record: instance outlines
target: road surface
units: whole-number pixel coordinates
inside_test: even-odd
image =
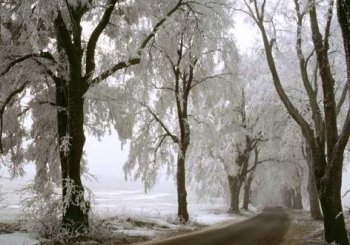
[[[252,218],[239,223],[229,224],[223,227],[191,233],[184,235],[158,241],[152,241],[145,244],[164,245],[242,245],[276,245],[281,243],[290,223],[287,213],[283,209],[275,208],[271,208]]]

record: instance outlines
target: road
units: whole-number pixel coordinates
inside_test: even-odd
[[[229,224],[223,227],[191,233],[184,235],[157,241],[152,241],[145,244],[162,245],[236,245],[276,245],[281,243],[290,223],[288,215],[283,209],[275,208],[266,209],[260,214],[252,218],[239,223]]]

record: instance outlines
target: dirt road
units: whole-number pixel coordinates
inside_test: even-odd
[[[231,224],[219,228],[203,231],[188,234],[158,241],[152,241],[146,244],[163,245],[237,245],[276,245],[281,243],[290,223],[287,213],[282,209],[274,208],[272,209],[267,209],[260,214],[252,218],[239,223]]]

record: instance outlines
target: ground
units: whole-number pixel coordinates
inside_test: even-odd
[[[111,244],[115,245],[122,244],[133,244],[150,240],[156,238],[168,237],[186,233],[204,228],[211,224],[226,222],[238,222],[249,217],[247,214],[241,216],[237,216],[220,213],[220,210],[207,210],[214,213],[203,214],[202,219],[207,221],[207,223],[188,222],[190,223],[183,225],[169,222],[160,218],[155,219],[139,217],[137,218],[113,217],[98,219],[94,220],[92,235],[83,235],[75,237],[64,238],[56,237],[52,239],[47,239],[39,238],[33,239],[31,235],[25,230],[22,229],[20,225],[15,223],[10,224],[0,223],[0,244],[19,245],[26,245],[39,244],[43,245],[84,244],[94,245],[101,244]]]
[[[227,214],[227,203],[222,199],[212,199],[200,200],[193,193],[189,193],[188,205],[190,216],[190,221],[187,225],[183,225],[176,223],[176,213],[177,209],[176,192],[167,189],[155,190],[146,194],[141,186],[126,186],[116,185],[113,179],[106,181],[106,178],[102,178],[104,182],[91,183],[90,188],[93,194],[92,205],[92,209],[93,213],[91,223],[93,229],[92,236],[82,236],[69,239],[65,239],[55,238],[56,242],[51,239],[44,239],[37,234],[36,227],[31,223],[25,226],[20,226],[19,223],[22,217],[20,215],[20,194],[16,191],[18,186],[22,187],[27,185],[21,178],[21,183],[14,183],[11,181],[2,181],[2,191],[6,193],[5,197],[7,201],[6,205],[0,209],[0,231],[0,244],[19,245],[28,245],[40,243],[45,245],[52,244],[99,244],[118,244],[131,244],[152,239],[156,237],[168,236],[200,229],[204,227],[222,222],[235,220],[237,222],[247,218],[254,213],[248,213],[243,216],[238,216]]]
[[[323,244],[323,236],[320,237],[321,240],[313,236],[316,234],[322,233],[323,226],[321,221],[316,221],[311,218],[309,212],[302,210],[290,210],[288,211],[291,221],[290,226],[285,236],[285,239],[282,245],[310,245]]]
[[[184,226],[176,223],[176,192],[165,190],[158,190],[145,194],[142,188],[136,186],[127,188],[123,186],[114,184],[115,180],[111,179],[108,183],[94,183],[91,188],[94,194],[93,227],[97,227],[93,232],[94,236],[82,236],[66,240],[62,239],[55,243],[51,240],[44,240],[34,235],[29,235],[27,230],[20,226],[18,220],[20,211],[19,194],[14,190],[19,186],[23,187],[26,183],[3,182],[2,191],[8,193],[4,196],[7,201],[6,205],[0,208],[0,244],[17,245],[31,245],[40,242],[46,245],[51,244],[61,244],[65,242],[69,244],[131,244],[150,240],[155,238],[172,236],[181,234],[224,222],[239,222],[254,214],[250,213],[240,216],[235,216],[227,213],[227,204],[223,199],[199,200],[193,193],[189,193],[189,203],[190,223]],[[313,221],[307,211],[288,210],[291,220],[291,224],[286,234],[283,245],[319,245],[323,244],[322,221]],[[350,217],[346,215],[346,220],[350,228]]]

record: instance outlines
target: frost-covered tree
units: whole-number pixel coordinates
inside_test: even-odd
[[[168,36],[152,43],[158,61],[153,62],[149,72],[145,77],[137,78],[144,81],[144,91],[137,87],[138,93],[133,94],[134,99],[140,106],[136,120],[135,133],[131,141],[129,159],[124,167],[127,176],[131,175],[135,178],[141,178],[145,184],[146,189],[151,188],[157,179],[157,174],[162,166],[167,166],[170,173],[176,168],[176,176],[178,200],[178,219],[182,222],[187,222],[189,218],[187,207],[186,174],[186,161],[190,150],[197,151],[189,145],[193,144],[192,132],[197,126],[196,118],[200,112],[200,104],[205,104],[211,95],[210,89],[223,83],[225,78],[231,71],[228,66],[234,67],[234,64],[229,64],[229,55],[223,51],[229,46],[231,41],[225,33],[224,29],[230,22],[227,14],[226,1],[211,2],[203,1],[187,11],[182,11],[182,16],[168,26],[170,32],[164,34]],[[165,43],[160,40],[167,40]]]
[[[9,169],[13,177],[22,172],[22,168],[24,159],[24,143],[26,136],[24,125],[25,113],[27,109],[24,106],[20,101],[25,95],[25,90],[31,81],[32,69],[38,69],[38,65],[26,63],[20,67],[16,74],[11,76],[7,73],[7,69],[1,70],[0,75],[0,155],[2,167],[5,166]],[[4,68],[7,68],[6,65],[12,62],[22,52],[30,47],[27,42],[20,46],[18,27],[15,22],[11,21],[11,12],[15,6],[15,2],[9,1],[9,2],[0,4],[0,61]]]
[[[223,154],[232,154],[233,158],[231,161],[226,161],[218,155],[217,157],[222,160],[226,170],[229,186],[231,201],[229,212],[235,213],[239,213],[239,204],[241,188],[243,184],[246,180],[248,174],[255,169],[255,167],[249,168],[250,162],[251,153],[258,147],[259,142],[264,140],[263,131],[255,131],[255,121],[250,126],[247,118],[247,114],[245,94],[244,90],[242,90],[241,102],[238,108],[237,108],[239,116],[238,123],[239,124],[237,129],[236,134],[240,140],[231,145],[233,151],[228,151]],[[255,119],[259,121],[259,117]]]
[[[18,52],[18,56],[6,63],[2,75],[18,74],[18,67],[25,62],[35,63],[42,68],[32,72],[36,78],[43,76],[40,80],[49,80],[30,87],[34,99],[29,103],[33,106],[33,122],[31,134],[34,138],[30,149],[34,152],[42,152],[32,157],[37,161],[39,173],[50,174],[57,166],[50,168],[47,164],[60,161],[63,199],[64,206],[62,227],[72,233],[87,231],[89,206],[84,197],[84,190],[81,180],[81,163],[85,139],[84,132],[84,116],[85,96],[88,90],[114,75],[118,71],[139,64],[143,55],[149,44],[161,30],[163,25],[168,22],[179,9],[190,8],[191,3],[183,0],[175,1],[120,1],[116,0],[102,1],[79,0],[75,1],[42,1],[38,0],[15,2],[10,19],[17,23],[20,43],[30,43],[30,50]],[[44,105],[43,109],[54,106],[42,115],[32,103]],[[114,49],[109,51],[108,59],[103,56],[106,44]],[[49,140],[50,144],[42,143]],[[48,119],[48,124],[42,123]],[[8,3],[2,3],[3,7]],[[40,177],[39,181],[45,180]]]
[[[263,85],[264,81],[258,76],[252,74],[258,70],[251,72],[247,69],[241,67],[240,71],[241,77],[232,78],[233,81],[220,88],[216,87],[218,97],[214,97],[214,102],[212,107],[201,120],[202,121],[195,145],[197,149],[191,156],[191,162],[195,162],[191,168],[191,178],[193,182],[199,182],[196,186],[196,190],[203,193],[221,194],[221,196],[230,196],[230,206],[229,211],[235,213],[239,213],[239,207],[240,195],[242,187],[244,184],[245,198],[244,208],[250,200],[246,197],[250,191],[250,184],[254,176],[254,171],[258,165],[279,157],[270,155],[258,160],[258,164],[252,155],[259,145],[273,139],[274,135],[279,133],[273,125],[287,115],[281,110],[278,101],[272,99],[275,97],[271,94],[271,89]],[[260,91],[257,93],[256,88],[259,86]],[[265,151],[271,151],[267,147]],[[246,64],[246,68],[250,66]]]
[[[342,214],[341,195],[340,195],[342,179],[343,154],[350,135],[350,108],[344,121],[337,114],[342,101],[336,98],[336,87],[337,77],[336,73],[337,65],[331,65],[334,57],[330,51],[335,43],[330,42],[331,33],[340,27],[333,24],[333,17],[334,1],[325,1],[317,2],[312,0],[301,3],[297,0],[294,1],[294,14],[296,34],[296,61],[301,65],[299,81],[301,79],[307,98],[307,102],[311,112],[307,115],[303,115],[292,101],[290,95],[282,84],[284,77],[276,60],[277,53],[276,48],[280,47],[279,43],[285,36],[278,32],[276,17],[277,9],[291,9],[290,2],[274,6],[272,11],[269,11],[269,6],[266,1],[244,1],[245,11],[254,21],[260,31],[267,61],[273,80],[274,85],[287,111],[300,127],[311,153],[315,178],[324,218],[325,238],[326,242],[336,242],[340,244],[349,244],[345,227],[344,218]],[[317,68],[316,76],[321,78],[312,84],[307,74],[309,61],[313,55],[305,57],[303,53],[305,49],[314,49]],[[341,19],[343,34],[345,53],[348,52],[347,26],[349,19]],[[307,47],[301,43],[307,34],[312,37],[311,47]],[[341,1],[339,15],[348,11]],[[321,20],[318,16],[323,12],[326,17]],[[318,105],[318,94],[322,99],[322,104]],[[306,17],[310,19],[306,22]],[[324,27],[324,32],[320,29]]]

